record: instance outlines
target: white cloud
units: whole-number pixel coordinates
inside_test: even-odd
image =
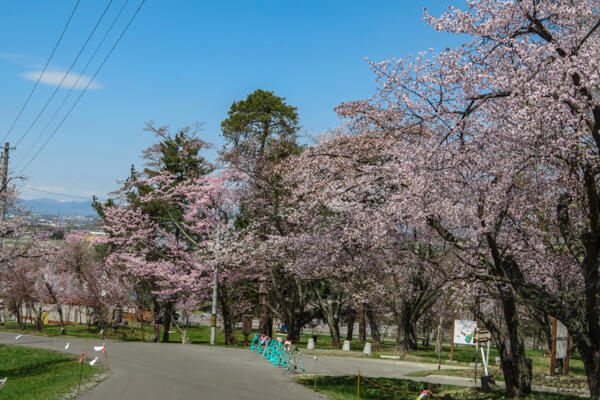
[[[3,60],[13,61],[20,60],[24,59],[26,56],[25,54],[16,53],[0,52],[0,59]]]
[[[91,77],[72,73],[67,74],[65,78],[65,72],[53,71],[46,71],[41,78],[40,82],[48,85],[59,86],[64,76],[64,81],[62,84],[62,88],[70,89],[72,86],[75,89],[85,89],[88,84],[91,80]],[[33,71],[20,74],[21,77],[29,80],[36,81],[40,75],[42,71]],[[94,81],[92,81],[88,89],[102,89],[102,85]]]

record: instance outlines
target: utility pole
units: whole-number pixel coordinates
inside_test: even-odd
[[[5,192],[7,191],[8,183],[8,170],[9,154],[10,150],[14,150],[17,148],[13,147],[11,148],[7,141],[4,146],[4,149],[2,157],[2,174],[1,181],[2,185],[0,188],[0,193],[2,196],[2,210],[1,214],[2,222],[5,218],[7,206],[7,200]]]
[[[7,188],[8,184],[8,168],[9,154],[10,150],[14,150],[17,148],[13,147],[11,148],[8,142],[6,142],[4,146],[4,149],[2,157],[2,185],[0,189],[0,192],[4,192]]]
[[[7,199],[8,177],[8,170],[9,154],[10,150],[13,150],[17,148],[11,148],[7,141],[4,146],[4,149],[2,157],[2,172],[0,192],[1,202],[1,221],[5,220],[6,211],[7,207]],[[3,246],[3,241],[4,240],[0,239],[0,250]]]
[[[215,345],[216,337],[216,330],[217,308],[218,286],[218,262],[215,262],[214,268],[213,283],[212,303],[211,314],[210,342],[211,345]],[[215,256],[219,256],[220,236],[220,220],[217,215],[216,237],[215,244]]]

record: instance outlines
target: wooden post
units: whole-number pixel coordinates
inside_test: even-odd
[[[552,333],[551,354],[551,358],[550,375],[555,377],[556,373],[556,349],[557,327],[557,320],[556,318],[552,318],[552,329],[551,335]]]
[[[569,373],[569,369],[570,349],[570,344],[571,336],[569,332],[567,337],[566,352],[566,357],[563,362],[563,375],[568,375]]]
[[[357,381],[357,400],[361,399],[360,398],[360,370],[358,370]]]
[[[105,355],[105,358],[107,366],[107,369],[110,373],[110,368],[107,354],[107,350],[104,342],[103,344],[103,351]]]
[[[454,318],[452,322],[451,341],[451,345],[450,360],[453,361],[454,359],[454,340],[455,332],[454,334],[455,326],[455,322]]]

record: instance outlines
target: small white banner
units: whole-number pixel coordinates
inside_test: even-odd
[[[101,346],[94,346],[94,351],[98,352],[104,350],[104,346],[103,345]]]
[[[68,350],[70,346],[70,343],[66,343],[65,347],[63,348],[66,350]]]
[[[97,361],[98,361],[98,357],[96,357],[91,361],[89,363],[90,366],[94,366]]]
[[[15,340],[21,339],[20,338],[24,335],[19,335],[15,337]]]

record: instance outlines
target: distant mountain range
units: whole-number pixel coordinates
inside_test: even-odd
[[[91,201],[60,201],[44,198],[38,198],[40,199],[25,200],[21,200],[21,204],[26,210],[34,213],[65,216],[97,216],[95,209],[91,206]]]

